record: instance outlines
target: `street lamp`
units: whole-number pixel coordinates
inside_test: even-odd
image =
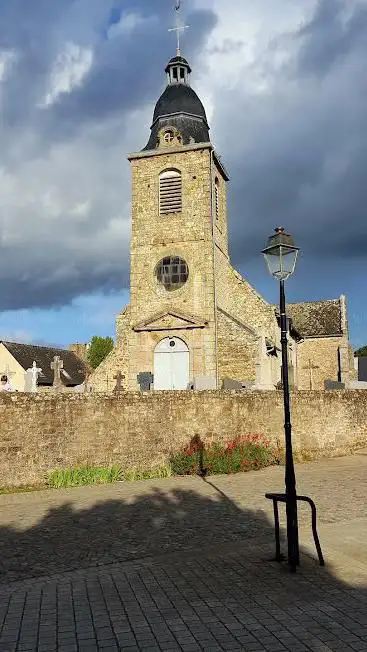
[[[283,227],[278,227],[269,238],[267,246],[262,252],[265,258],[270,274],[276,279],[280,281],[280,316],[282,363],[282,379],[284,407],[285,453],[286,451],[285,468],[286,508],[287,524],[288,560],[291,571],[295,573],[299,560],[299,548],[296,487],[292,445],[290,409],[288,363],[287,325],[284,283],[294,272],[299,249],[295,245],[292,236],[286,233]]]

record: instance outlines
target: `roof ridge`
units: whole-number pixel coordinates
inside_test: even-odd
[[[14,342],[16,341],[6,340],[0,340],[0,343],[7,344],[13,344],[17,346],[23,346],[36,348],[41,349],[50,349],[60,351],[68,351],[69,353],[69,349],[64,349],[60,347],[51,345],[47,346],[39,345],[30,343]],[[74,351],[70,351],[71,353],[75,353]]]

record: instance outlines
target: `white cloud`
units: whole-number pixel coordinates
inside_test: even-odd
[[[0,52],[0,84],[4,80],[10,71],[12,63],[14,63],[16,59],[16,52],[13,50],[5,50]]]
[[[65,45],[63,50],[56,59],[51,75],[49,83],[49,89],[44,98],[40,103],[41,107],[46,108],[56,102],[59,96],[64,93],[69,93],[75,88],[80,85],[93,64],[93,50],[90,48],[84,48],[77,44],[68,41]]]

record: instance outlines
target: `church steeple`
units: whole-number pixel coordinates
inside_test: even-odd
[[[168,145],[172,147],[209,142],[209,128],[204,107],[198,96],[190,85],[191,68],[186,58],[181,55],[180,44],[180,32],[188,27],[181,25],[177,14],[176,27],[169,30],[177,32],[177,47],[176,56],[170,59],[165,69],[167,77],[167,87],[159,99],[155,107],[149,140],[143,151],[156,149]],[[177,0],[176,13],[180,10],[181,2]]]

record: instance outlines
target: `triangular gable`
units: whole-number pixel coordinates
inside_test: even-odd
[[[180,330],[200,328],[205,328],[208,322],[199,318],[179,312],[175,310],[171,310],[166,312],[161,312],[152,316],[144,321],[137,324],[133,327],[133,331],[151,331],[174,330]]]

